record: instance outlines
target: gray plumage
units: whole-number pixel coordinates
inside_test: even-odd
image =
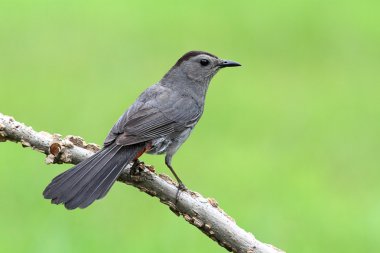
[[[241,66],[235,62],[223,60],[209,53],[198,51],[191,51],[180,58],[177,62],[161,80],[143,92],[124,114],[120,118],[110,131],[104,142],[104,148],[93,156],[53,179],[44,192],[44,198],[51,199],[54,204],[64,203],[67,209],[84,208],[91,204],[92,202],[105,196],[126,165],[131,162],[135,162],[142,153],[157,154],[166,153],[165,162],[175,176],[181,189],[185,189],[184,185],[174,171],[171,165],[172,157],[181,145],[188,137],[203,113],[205,97],[210,81],[220,68],[226,67]]]

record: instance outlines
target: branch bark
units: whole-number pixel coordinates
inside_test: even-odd
[[[118,180],[126,184],[138,188],[139,190],[159,199],[161,203],[169,206],[170,210],[178,216],[182,216],[185,220],[200,230],[210,238],[229,251],[251,253],[279,253],[283,251],[271,245],[263,243],[257,240],[251,233],[247,232],[238,226],[233,219],[222,210],[214,199],[204,197],[198,193],[189,190],[180,194],[178,202],[175,204],[177,185],[171,178],[163,174],[156,174],[152,166],[141,165],[138,174],[131,175],[128,168],[122,173]],[[15,142],[20,142],[23,147],[29,147],[46,155],[46,163],[69,163],[76,164],[93,155],[100,148],[95,144],[88,144],[81,137],[73,136],[69,136],[63,137],[58,134],[52,134],[45,132],[38,132],[20,122],[15,121],[12,117],[6,116],[0,113],[0,142],[10,141]]]

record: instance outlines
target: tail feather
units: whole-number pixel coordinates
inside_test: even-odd
[[[95,201],[97,199],[99,199],[103,197],[108,191],[116,180],[120,174],[122,170],[118,170],[117,164],[96,187],[96,185],[92,185],[92,187],[87,191],[83,191],[82,194],[88,197],[86,198],[79,198],[73,199],[66,203],[65,206],[66,208],[70,209],[77,206],[81,208],[85,208]]]
[[[43,193],[46,199],[47,198],[51,198],[53,197],[52,192],[53,187],[57,188],[57,186],[62,184],[66,181],[73,177],[76,173],[80,172],[79,168],[83,167],[103,153],[100,151],[95,154],[89,158],[84,161],[83,161],[74,167],[70,169],[69,169],[55,177],[52,181],[46,188]]]
[[[80,190],[77,194],[75,198],[71,198],[68,202],[65,203],[65,208],[72,209],[76,207],[80,207],[82,208],[86,207],[101,196],[93,196],[93,192],[100,187],[100,189],[104,190],[102,186],[103,182],[110,173],[116,171],[118,177],[124,166],[128,164],[128,163],[125,164],[124,161],[118,161],[117,158],[119,157],[115,157],[112,162],[114,163],[106,165],[110,168],[106,170],[101,170],[97,172],[97,174],[93,176],[92,181],[97,182],[96,184],[90,184],[92,183],[87,184],[82,188]],[[114,181],[118,178],[116,176],[115,180],[109,182],[109,188],[112,186]],[[86,201],[91,203],[85,206],[81,204]],[[124,164],[123,166],[118,165],[120,164]]]
[[[95,159],[91,162],[83,166],[80,166],[71,176],[64,179],[62,183],[56,186],[56,188],[60,187],[59,188],[62,193],[59,197],[52,199],[52,203],[57,204],[64,203],[69,200],[78,195],[79,192],[87,185],[92,181],[96,181],[96,175],[101,173],[105,166],[110,166],[110,162],[114,157],[114,152],[117,152],[123,147],[119,146],[114,146],[102,153]]]
[[[93,156],[54,178],[51,183],[47,186],[43,194],[45,198],[52,199],[52,203],[57,204],[63,203],[67,200],[71,198],[76,194],[79,189],[74,189],[75,185],[79,182],[79,179],[83,178],[97,164],[101,165],[100,163],[104,157],[108,154],[111,149],[102,150],[95,154]],[[81,182],[85,184],[85,181]],[[89,177],[87,180],[91,178]],[[101,168],[101,166],[98,167]]]
[[[137,154],[143,150],[145,146],[144,142],[128,146],[120,146],[113,144],[101,150],[93,156],[54,178],[44,191],[43,194],[46,199],[51,199],[51,202],[55,204],[59,204],[63,203],[67,209],[74,209],[78,207],[85,208],[96,200],[105,196],[126,165],[136,158]]]

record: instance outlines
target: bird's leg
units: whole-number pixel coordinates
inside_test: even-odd
[[[172,173],[175,177],[178,183],[178,188],[181,190],[185,190],[187,189],[180,178],[178,176],[174,170],[171,164],[171,159],[167,159],[166,157],[165,162],[167,166],[171,171]]]
[[[144,162],[140,162],[139,159],[136,159],[130,169],[130,174],[132,175],[136,175],[138,173],[138,169],[140,165],[140,164],[144,164]]]
[[[178,199],[180,191],[184,191],[187,190],[186,186],[184,185],[182,181],[178,176],[174,170],[171,164],[171,156],[168,156],[168,154],[165,158],[165,163],[175,177],[178,183],[178,190],[176,194],[176,201],[178,201]]]

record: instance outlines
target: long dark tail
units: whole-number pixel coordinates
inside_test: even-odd
[[[136,158],[136,156],[144,150],[145,145],[142,143],[129,146],[120,146],[113,144],[104,148],[89,158],[83,161],[77,165],[54,178],[44,191],[43,194],[46,199],[51,199],[51,202],[55,204],[59,204],[63,203],[67,209],[84,208],[88,206],[96,200],[105,196],[120,174],[125,166]]]

